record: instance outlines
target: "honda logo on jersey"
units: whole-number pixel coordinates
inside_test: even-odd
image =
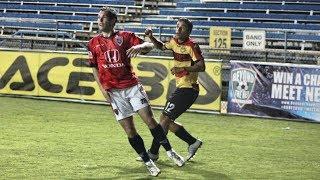
[[[117,49],[113,49],[111,50],[107,50],[105,53],[105,58],[108,64],[109,63],[114,63],[118,62],[120,58],[119,51]]]
[[[117,62],[120,60],[120,54],[118,50],[116,49],[110,49],[112,50],[108,50],[104,53],[106,61],[106,64],[103,65],[104,68],[114,68],[123,67],[124,65],[125,64],[121,62]]]

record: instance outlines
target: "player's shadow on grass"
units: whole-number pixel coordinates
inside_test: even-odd
[[[180,178],[175,176],[171,177],[172,176],[166,176],[165,173],[166,169],[171,168],[172,168],[178,171],[183,171],[184,175],[187,176],[187,174],[194,175],[202,179],[209,179],[228,180],[232,180],[227,175],[220,173],[208,170],[202,169],[204,168],[199,168],[199,165],[203,165],[207,163],[205,163],[197,161],[198,162],[193,161],[189,161],[182,167],[178,167],[172,164],[171,162],[167,161],[163,161],[159,160],[158,162],[157,160],[158,167],[162,170],[163,174],[158,178],[163,179],[185,179],[185,176],[184,178]]]
[[[114,177],[100,177],[98,178],[90,177],[90,179],[104,179],[108,180],[127,179],[133,179],[146,180],[156,178],[158,177],[154,177],[150,176],[148,171],[144,165],[142,163],[141,166],[138,166],[134,168],[123,166],[116,166],[118,165],[110,166],[112,165],[98,166],[93,168],[89,168],[92,170],[93,169],[102,169],[106,171],[107,171],[110,169],[116,169],[118,170],[117,174],[114,175]]]
[[[188,162],[185,166],[181,167],[178,167],[167,161],[163,161],[159,160],[160,161],[157,161],[158,166],[161,170],[161,174],[157,177],[153,177],[149,175],[149,173],[144,165],[138,166],[134,168],[130,167],[122,166],[113,165],[115,166],[100,166],[93,168],[96,169],[104,169],[108,172],[108,169],[116,169],[118,170],[117,174],[113,177],[96,178],[99,179],[135,179],[144,180],[157,178],[158,179],[171,179],[184,180],[188,174],[192,175],[192,176],[196,175],[200,179],[212,179],[227,180],[231,180],[231,178],[230,178],[224,174],[215,172],[209,170],[205,170],[201,168],[197,168],[198,165],[204,164],[205,163],[197,162]],[[177,171],[182,171],[184,175],[184,177],[180,177],[180,178],[175,175],[165,173],[169,171],[169,167]]]

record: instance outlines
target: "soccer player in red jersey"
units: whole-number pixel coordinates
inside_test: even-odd
[[[98,14],[98,25],[101,33],[91,39],[88,44],[89,58],[89,63],[92,68],[93,66],[93,73],[99,87],[106,99],[110,102],[116,118],[126,133],[130,144],[143,160],[149,171],[152,176],[156,176],[160,173],[159,169],[149,157],[146,151],[143,140],[136,130],[133,120],[133,115],[137,112],[149,128],[154,139],[166,149],[168,157],[175,162],[178,166],[182,166],[184,163],[184,159],[173,150],[160,124],[158,124],[154,118],[149,102],[148,98],[144,89],[134,72],[132,71],[131,58],[136,56],[140,53],[144,54],[148,52],[153,48],[153,43],[145,42],[132,32],[113,30],[117,21],[117,13],[113,8],[103,7]]]
[[[198,77],[198,72],[205,71],[205,62],[198,44],[193,41],[190,36],[193,26],[191,20],[184,18],[180,18],[177,23],[175,36],[168,42],[164,43],[156,39],[153,35],[151,29],[146,29],[145,35],[146,34],[157,48],[161,50],[170,50],[173,52],[174,60],[174,66],[171,70],[171,74],[175,75],[177,89],[172,93],[167,101],[160,119],[160,123],[166,132],[169,130],[188,144],[188,154],[187,160],[191,159],[202,145],[202,141],[189,134],[182,125],[175,122],[176,119],[189,108],[190,108],[197,98],[199,94],[199,85],[197,81]],[[154,160],[158,160],[158,154],[160,145],[155,139],[148,153],[150,158]]]

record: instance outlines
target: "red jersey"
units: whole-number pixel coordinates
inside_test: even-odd
[[[126,51],[133,46],[143,43],[143,40],[138,37],[132,32],[118,31],[109,37],[103,37],[102,35],[98,35],[92,38],[88,43],[89,63],[91,67],[97,67],[99,80],[104,89],[108,90],[113,88],[120,89],[130,87],[138,83],[138,79],[132,70],[131,59],[126,55]]]

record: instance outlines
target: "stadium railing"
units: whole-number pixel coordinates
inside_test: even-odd
[[[98,18],[95,16],[90,16],[80,15],[74,16],[58,14],[44,14],[28,13],[30,14],[24,13],[14,13],[8,12],[6,13],[0,13],[0,17],[17,18],[22,18],[27,19],[25,18],[36,19],[50,19],[59,21],[72,22],[85,22],[89,23],[96,20]]]
[[[4,21],[0,20],[0,26],[4,26],[7,28],[11,27],[10,28],[29,29],[37,29],[50,30],[54,30],[71,31],[79,31],[83,30],[81,24],[60,24],[60,23],[56,21],[48,22],[30,22],[30,20],[18,19],[13,18],[13,19],[6,18],[6,20]],[[4,18],[0,18],[1,19],[3,19]]]
[[[50,31],[28,30],[20,30],[12,35],[8,36],[1,36],[0,40],[0,47],[14,48],[23,49],[46,49],[58,51],[58,50],[63,51],[71,51],[72,49],[78,51],[83,51],[86,49],[86,45],[87,41],[78,40],[73,37],[71,33],[64,32],[60,31]]]
[[[310,3],[314,4],[314,3],[318,4],[320,2],[317,0],[259,0],[259,2],[264,3],[276,3],[274,2],[283,3],[299,3],[303,4],[304,3],[309,3],[310,5]],[[200,0],[201,3],[208,3],[217,2],[217,0]],[[257,2],[257,0],[240,0],[237,2],[242,2],[244,1],[248,3],[253,2]]]
[[[300,14],[293,15],[291,14],[266,14],[265,9],[263,13],[250,13],[230,12],[228,9],[227,13],[215,13],[208,11],[187,11],[193,18],[202,15],[210,15],[209,20],[198,20],[194,21],[193,37],[197,37],[205,48],[209,44],[209,27],[214,26],[227,26],[233,28],[232,37],[235,40],[242,40],[242,30],[246,28],[253,29],[267,29],[267,41],[278,41],[286,46],[290,46],[287,42],[291,41],[300,43],[319,42],[319,36],[314,32],[318,31],[320,26],[316,24],[300,24],[304,19],[308,19],[308,23],[318,23],[318,15]],[[17,22],[22,18],[22,29],[47,30],[72,32],[74,36],[83,33],[87,40],[93,34],[97,31],[96,14],[100,7],[106,4],[93,4],[102,2],[99,0],[95,1],[69,0],[53,0],[33,1],[29,0],[27,1],[0,1],[0,9],[3,8],[3,13],[1,13],[4,18],[15,18]],[[122,24],[124,30],[132,30],[138,34],[143,35],[146,26],[156,26],[155,33],[162,38],[170,38],[175,32],[176,21],[174,15],[165,14],[161,14],[161,12],[176,13],[176,18],[183,16],[182,11],[183,7],[174,11],[169,9],[167,10],[160,9],[160,14],[156,16],[162,21],[154,19],[146,19],[142,20],[142,24],[137,26],[128,23]],[[72,29],[65,29],[46,23],[43,25],[39,22],[33,27],[29,27],[23,22],[25,19],[32,20],[38,19],[43,20],[50,20],[54,19],[62,27]],[[210,20],[212,14],[216,14],[216,20],[220,20],[220,22]],[[2,28],[7,27],[19,28],[15,26],[9,26],[3,21]],[[241,41],[236,41],[234,47],[240,47]],[[118,1],[113,1],[114,6],[124,7],[116,3]],[[304,31],[300,33],[294,32],[296,28]],[[251,22],[238,22],[241,18]],[[307,44],[307,49],[312,49],[311,45]],[[263,23],[259,22],[260,19],[269,23]],[[165,16],[172,20],[163,20]],[[191,5],[199,3],[185,3]],[[272,3],[281,6],[281,3]],[[254,15],[255,18],[250,18],[250,15]],[[236,22],[231,22],[234,17]],[[78,27],[82,24],[82,30]],[[177,2],[178,6],[183,3]],[[274,20],[277,22],[267,22]],[[27,13],[18,13],[20,12],[29,12]],[[107,0],[104,3],[112,0]],[[224,14],[228,17],[223,17]],[[62,26],[63,23],[67,26]],[[223,10],[226,8],[220,8]],[[314,31],[309,31],[310,29]]]
[[[101,4],[118,5],[125,5],[129,6],[131,5],[135,5],[135,1],[133,0],[89,0],[91,1],[85,0],[39,0],[35,1],[31,0],[19,0],[21,1],[16,1],[14,2],[27,3],[36,3],[34,2],[41,3],[46,3],[63,4]]]
[[[295,10],[298,11],[311,11],[311,10],[315,11],[319,11],[320,7],[318,6],[314,6],[313,4],[301,3],[284,3],[285,1],[280,2],[278,1],[273,2],[271,1],[267,3],[265,2],[255,2],[237,1],[239,2],[234,1],[230,2],[226,1],[227,2],[215,2],[205,3],[206,8],[218,8],[239,9],[261,9],[268,10],[266,9],[289,11]],[[178,2],[177,4],[177,8],[203,8],[204,4],[202,3],[194,3]]]
[[[131,5],[127,5],[119,3],[113,1],[115,4],[91,4],[91,1],[84,4],[62,3],[58,3],[50,2],[53,4],[47,3],[41,3],[32,1],[27,3],[23,1],[19,2],[4,2],[0,1],[0,10],[3,10],[4,13],[9,12],[13,12],[22,13],[24,12],[40,14],[66,14],[74,16],[78,15],[82,15],[95,16],[96,18],[97,13],[101,7],[108,5],[108,6],[116,8],[119,12],[119,21],[123,21],[128,19],[132,21],[132,16],[136,16],[140,17],[142,12],[142,6]]]
[[[192,23],[196,26],[201,26],[205,27],[216,26],[237,27],[261,28],[266,29],[266,28],[275,29],[285,29],[283,30],[290,29],[313,30],[320,30],[320,25],[316,24],[304,24],[284,23],[267,23],[247,22],[241,22],[215,21],[209,21],[197,20],[199,21],[195,21]],[[173,20],[169,20],[149,19],[143,19],[142,24],[164,25],[175,25],[177,21]]]
[[[282,22],[303,23],[320,23],[320,16],[318,15],[295,14],[270,14],[262,13],[254,12],[256,13],[241,12],[243,13],[237,12],[226,12],[228,13],[220,12],[212,12],[192,11],[174,10],[169,10],[161,9],[159,13],[160,16],[169,18],[173,18],[186,17],[190,19],[199,20],[197,19],[205,20],[209,20],[207,21],[214,20],[244,21],[255,22],[265,22],[269,21],[278,22]]]
[[[101,7],[105,6],[105,3],[112,3],[107,5],[117,8],[120,13],[118,14],[119,22],[131,21],[135,18],[141,16],[142,6],[134,6],[134,1],[120,1],[122,2],[114,1],[74,1],[71,0],[67,1],[0,1],[0,10],[2,10],[1,14],[2,20],[1,18],[2,33],[8,29],[14,29],[18,30],[19,26],[22,29],[30,29],[51,30],[56,29],[53,24],[49,24],[37,21],[48,20],[53,20],[59,23],[59,30],[65,30],[69,32],[75,31],[80,32],[86,32],[90,33],[92,31],[93,25],[97,18],[97,13]],[[25,21],[31,21],[35,21],[29,25],[23,22]],[[11,19],[17,23],[8,22],[6,18]],[[95,3],[102,3],[100,4],[93,4]],[[81,4],[75,4],[76,2]],[[10,33],[12,30],[8,30]]]

